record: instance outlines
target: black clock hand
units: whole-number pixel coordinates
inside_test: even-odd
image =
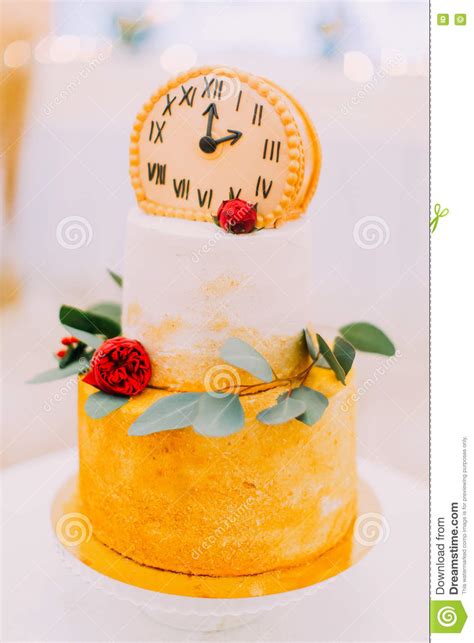
[[[208,118],[206,136],[211,137],[212,133],[212,124],[214,117],[217,119],[219,118],[217,111],[216,104],[214,103],[210,103],[210,104],[205,110],[202,115],[204,115],[208,114]]]
[[[229,135],[213,140],[217,147],[218,144],[228,141],[232,141],[230,145],[234,145],[241,137],[243,133],[235,130],[228,129]]]
[[[217,112],[216,103],[210,103],[208,107],[204,111],[202,115],[208,115],[206,135],[199,140],[199,146],[202,151],[207,154],[213,153],[216,149],[218,145],[224,142],[231,141],[230,145],[234,145],[242,136],[242,132],[234,130],[228,129],[229,135],[216,139],[212,139],[212,126],[214,118],[218,119],[219,117]]]

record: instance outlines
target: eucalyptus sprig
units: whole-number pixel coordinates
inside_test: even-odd
[[[393,343],[380,329],[366,322],[357,322],[342,327],[332,346],[319,334],[313,335],[308,328],[301,332],[309,363],[303,370],[289,378],[280,378],[262,354],[244,340],[232,337],[225,342],[219,354],[223,361],[248,373],[259,381],[232,385],[211,392],[175,393],[159,399],[134,421],[129,430],[129,435],[140,436],[192,426],[196,432],[211,437],[229,436],[241,430],[245,423],[244,413],[240,398],[278,388],[285,389],[278,397],[274,405],[258,413],[257,418],[262,424],[276,425],[295,420],[312,427],[322,416],[330,402],[322,393],[306,385],[307,379],[314,368],[330,369],[343,386],[352,367],[357,350],[391,356],[396,352]],[[121,306],[114,302],[102,302],[86,310],[64,305],[60,307],[59,318],[63,326],[75,339],[58,362],[57,366],[32,378],[30,384],[51,381],[87,371],[94,353],[105,340],[121,335]],[[88,397],[85,407],[86,412],[93,420],[106,417],[130,401],[129,397],[113,395],[99,391]],[[118,286],[122,287],[122,278],[109,269],[109,274]]]
[[[160,399],[150,406],[129,428],[129,435],[140,436],[192,426],[196,432],[209,437],[228,436],[241,430],[245,423],[244,413],[240,398],[275,388],[288,389],[278,397],[275,405],[258,413],[257,418],[263,424],[276,425],[296,420],[312,427],[323,415],[329,403],[328,399],[320,392],[306,385],[306,381],[313,368],[331,369],[343,386],[354,362],[357,347],[362,351],[393,355],[395,351],[393,344],[381,330],[363,321],[342,327],[331,348],[322,336],[316,333],[316,342],[308,328],[303,330],[303,338],[310,362],[301,372],[290,378],[279,378],[267,360],[253,346],[238,338],[229,338],[222,347],[220,355],[225,362],[250,374],[260,381],[252,384],[240,384],[224,387],[216,391],[196,393],[176,393]]]
[[[66,305],[61,306],[59,312],[59,320],[64,328],[78,340],[68,346],[64,356],[58,359],[56,367],[38,374],[29,380],[28,383],[41,383],[64,378],[72,375],[85,373],[89,368],[95,350],[101,346],[105,339],[121,335],[121,305],[115,302],[106,301],[94,305],[86,310]],[[118,285],[122,286],[122,277],[110,270],[109,274]]]
[[[328,400],[323,394],[304,385],[309,374],[323,354],[321,349],[316,350],[309,331],[305,330],[306,347],[311,360],[308,366],[292,378],[279,378],[266,359],[248,343],[238,338],[229,338],[224,344],[219,355],[225,362],[246,372],[258,379],[258,383],[229,386],[212,392],[192,393],[177,393],[158,400],[136,419],[129,429],[129,435],[142,436],[162,431],[177,429],[192,426],[199,433],[210,437],[227,436],[237,432],[243,428],[245,419],[240,397],[286,386],[287,391],[279,396],[275,405],[262,411],[257,415],[257,419],[264,424],[271,425],[280,424],[295,419],[311,426],[320,419],[328,404]]]

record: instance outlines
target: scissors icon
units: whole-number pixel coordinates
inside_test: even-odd
[[[439,219],[444,217],[448,215],[449,213],[449,209],[445,208],[441,211],[441,206],[438,202],[434,207],[434,212],[435,216],[430,220],[430,227],[431,233],[434,233],[438,225]]]

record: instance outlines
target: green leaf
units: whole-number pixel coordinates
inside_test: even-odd
[[[348,341],[341,337],[336,337],[333,351],[335,356],[337,360],[344,370],[346,376],[350,371],[355,358],[356,353],[354,347]]]
[[[72,335],[76,336],[80,341],[89,346],[96,349],[100,347],[103,343],[104,339],[90,333],[70,326],[66,324],[63,324],[64,328]]]
[[[119,287],[122,287],[123,285],[123,280],[122,276],[121,276],[110,269],[108,269],[108,272],[111,277]]]
[[[128,434],[135,436],[142,436],[158,432],[175,429],[180,429],[192,425],[197,412],[199,399],[201,398],[202,393],[178,393],[160,399],[151,406],[140,416],[135,421],[129,428]]]
[[[318,353],[314,344],[310,331],[306,328],[304,330],[304,336],[308,352],[313,360],[317,360],[318,358]]]
[[[328,345],[322,337],[317,333],[317,338],[320,350],[322,354],[335,374],[338,380],[345,384],[345,372],[343,368]]]
[[[315,363],[314,364],[316,367],[321,368],[332,370],[326,359],[322,356],[324,355],[319,355],[319,356]]]
[[[357,322],[341,327],[340,332],[344,338],[352,344],[356,350],[367,352],[380,354],[388,356],[393,356],[396,350],[393,343],[382,330],[367,322]]]
[[[321,393],[307,386],[301,386],[291,392],[291,399],[299,400],[305,403],[306,407],[306,411],[301,415],[297,416],[296,419],[312,427],[323,415],[329,403],[327,398]]]
[[[104,392],[100,391],[89,396],[85,405],[85,410],[88,416],[94,419],[99,419],[110,414],[121,407],[129,401],[129,397],[108,394]]]
[[[306,405],[304,401],[285,395],[278,398],[279,400],[276,405],[260,412],[257,416],[257,419],[264,424],[273,425],[281,424],[304,414],[306,410]]]
[[[211,437],[222,437],[230,435],[239,431],[244,425],[244,412],[238,395],[234,394],[214,394],[203,393],[199,402],[197,415],[193,422],[194,429],[200,434]]]
[[[121,305],[116,302],[109,302],[101,302],[89,308],[87,312],[91,312],[106,317],[115,321],[119,324],[121,323]]]
[[[266,359],[250,345],[246,342],[237,338],[232,337],[227,339],[220,353],[221,358],[228,363],[244,370],[261,380],[267,383],[272,381],[273,377],[273,373],[271,368]]]
[[[62,324],[77,330],[81,330],[93,334],[105,335],[108,339],[119,335],[121,331],[120,324],[114,320],[90,311],[85,311],[71,306],[63,305],[60,309],[59,317]]]
[[[56,380],[84,372],[89,369],[89,361],[83,358],[63,368],[56,367],[38,374],[26,382],[31,384],[42,383]]]

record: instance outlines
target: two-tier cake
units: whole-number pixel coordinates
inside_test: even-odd
[[[298,102],[270,81],[227,68],[205,67],[179,76],[154,93],[134,122],[130,147],[130,174],[138,205],[128,217],[121,324],[116,307],[104,304],[84,311],[63,305],[59,317],[71,333],[57,357],[63,373],[88,371],[79,381],[79,441],[81,509],[92,525],[95,537],[120,554],[146,566],[189,574],[209,576],[246,576],[307,563],[335,545],[349,529],[356,513],[356,468],[352,372],[355,348],[390,353],[393,347],[383,333],[365,323],[345,326],[336,338],[324,339],[311,318],[313,287],[311,267],[312,237],[308,216],[304,216],[318,180],[321,161],[319,140],[312,124]],[[34,381],[57,377],[49,372]]]
[[[84,509],[93,524],[95,534],[107,545],[143,564],[181,572],[218,576],[253,574],[304,562],[333,546],[350,527],[356,508],[355,443],[353,413],[341,410],[353,391],[339,383],[331,370],[317,369],[305,383],[327,396],[330,407],[313,427],[294,419],[277,425],[261,424],[256,416],[287,390],[284,385],[241,396],[246,418],[245,427],[228,437],[206,437],[189,427],[137,437],[128,435],[128,429],[139,414],[170,391],[211,391],[220,385],[258,382],[251,374],[224,366],[218,351],[230,336],[245,340],[264,356],[282,381],[296,375],[307,367],[308,357],[302,330],[310,325],[312,286],[310,221],[302,218],[319,176],[320,154],[317,136],[301,107],[270,82],[228,69],[204,68],[180,76],[155,93],[138,115],[131,138],[131,175],[139,206],[129,215],[124,280],[123,335],[141,341],[152,361],[151,387],[136,400],[103,419],[90,419],[84,412],[84,403],[93,390],[88,384],[80,383],[80,488]],[[231,234],[212,222],[221,202],[234,198],[256,205],[255,231],[247,234]]]

